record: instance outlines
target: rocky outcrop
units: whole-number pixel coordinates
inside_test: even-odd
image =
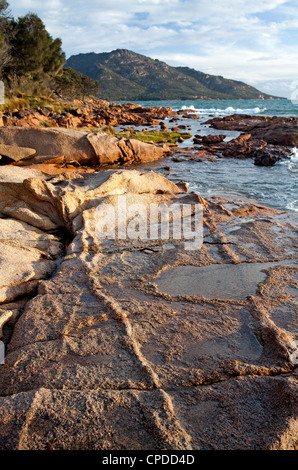
[[[216,117],[209,120],[205,123],[216,129],[225,130],[233,130],[252,133],[255,135],[259,134],[258,137],[264,132],[266,132],[271,128],[280,127],[284,126],[285,129],[289,127],[293,127],[296,134],[296,127],[298,123],[298,118],[292,117],[272,117],[268,116],[252,115],[237,114],[233,114],[228,116],[222,117]]]
[[[251,134],[254,139],[259,139],[263,140],[268,144],[291,147],[298,145],[298,118],[290,117],[289,118],[281,117],[254,116],[246,115],[238,115],[237,114],[221,118],[213,118],[206,123],[217,129],[235,130]]]
[[[277,126],[270,126],[268,130],[263,131],[259,130],[258,134],[262,134],[262,138],[268,143],[274,145],[280,145],[284,146],[293,147],[298,146],[298,125],[297,121],[290,125],[284,124]]]
[[[258,166],[273,166],[277,162],[286,159],[291,153],[291,149],[284,149],[284,147],[271,145],[267,145],[263,148],[257,148],[251,155],[254,160],[254,164]]]
[[[2,272],[7,272],[4,289],[23,286],[21,293],[1,290],[2,299],[0,323],[7,346],[5,365],[0,365],[0,449],[106,449],[181,450],[204,449],[295,449],[298,441],[297,404],[297,371],[293,362],[294,342],[298,337],[294,291],[297,286],[297,231],[294,217],[251,203],[233,203],[222,198],[204,199],[150,171],[106,171],[89,175],[79,174],[54,178],[14,167],[18,174],[9,177],[6,167],[0,170],[0,206],[3,235],[1,241],[9,251],[9,258],[19,262],[9,269],[4,256]],[[134,223],[136,237],[110,238],[98,237],[99,210],[119,206],[119,196],[125,196],[127,202],[148,209],[153,204],[201,204],[204,211],[204,243],[200,249],[186,250],[183,239],[151,238],[138,238],[138,221],[127,213],[126,223]],[[229,295],[222,294],[217,278],[203,268],[224,266]],[[197,274],[188,276],[184,268],[192,268]],[[242,296],[237,296],[238,280],[241,284]],[[184,269],[179,275],[172,275],[174,269]],[[240,267],[239,278],[234,276],[236,266]],[[159,281],[167,276],[167,287]],[[208,294],[201,288],[208,285]],[[245,291],[247,281],[251,288]]]
[[[2,148],[10,157],[11,161],[17,161],[19,165],[29,166],[44,163],[49,163],[62,165],[71,164],[83,166],[100,166],[114,164],[122,164],[133,163],[143,161],[151,161],[162,158],[169,152],[169,148],[166,144],[156,145],[147,142],[143,142],[133,139],[126,139],[108,135],[102,132],[89,134],[89,133],[71,129],[48,129],[17,127],[2,127],[0,130],[0,153]],[[24,141],[29,148],[23,148]]]
[[[254,159],[256,165],[270,166],[280,160],[287,158],[291,152],[290,148],[278,145],[274,146],[272,145],[268,145],[266,141],[258,139],[254,139],[250,134],[241,134],[240,136],[227,142],[221,142],[218,144],[213,144],[203,145],[201,149],[207,152],[211,155],[222,157],[241,159],[252,158]]]
[[[258,116],[241,115],[236,114],[222,118],[216,117],[205,123],[216,129],[243,132],[238,138],[225,142],[222,141],[222,136],[207,136],[207,140],[197,134],[194,139],[194,143],[201,145],[201,150],[206,152],[207,155],[221,157],[237,158],[241,159],[246,158],[253,158],[256,165],[263,166],[272,166],[278,161],[283,160],[288,158],[292,151],[291,149],[298,144],[298,120],[295,118],[285,118]]]
[[[2,114],[2,121],[1,125],[23,127],[48,127],[79,128],[100,128],[105,126],[134,125],[138,126],[143,125],[158,125],[161,120],[176,114],[170,107],[145,107],[131,103],[122,104],[110,103],[108,101],[95,99],[91,99],[84,101],[75,101],[67,106],[68,109],[59,113],[52,111],[50,107],[44,107],[40,106],[35,109],[24,109]]]

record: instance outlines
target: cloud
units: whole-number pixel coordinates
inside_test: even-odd
[[[10,0],[11,9],[15,16],[24,15],[29,11],[38,13],[53,36],[62,38],[64,50],[69,55],[81,52],[105,52],[118,48],[127,48],[167,62],[173,65],[185,65],[233,78],[251,81],[298,78],[298,53],[295,46],[297,41],[298,13],[295,0],[259,0],[253,3],[246,0],[187,0],[114,0],[105,1],[91,0],[87,2],[82,0]]]

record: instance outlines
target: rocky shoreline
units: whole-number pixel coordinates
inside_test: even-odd
[[[146,107],[131,103],[123,104],[109,103],[108,101],[91,99],[91,100],[74,102],[67,111],[59,113],[51,112],[48,108],[40,106],[33,110],[27,109],[4,113],[0,118],[0,125],[4,126],[0,138],[0,143],[7,145],[12,140],[5,136],[5,128],[16,127],[40,129],[45,131],[61,133],[61,129],[67,129],[71,132],[78,131],[87,133],[100,132],[106,126],[118,127],[123,126],[129,126],[174,131],[182,133],[185,128],[184,119],[199,120],[199,116],[190,109],[175,112],[172,108],[164,107]],[[230,131],[238,131],[242,134],[233,140],[225,141],[226,134],[203,136],[196,133],[193,137],[193,146],[186,149],[172,149],[172,153],[182,153],[184,158],[195,159],[199,161],[213,160],[226,157],[239,159],[250,158],[254,160],[255,165],[266,166],[272,166],[277,162],[288,158],[292,148],[298,146],[298,118],[269,117],[233,114],[222,118],[217,117],[206,121],[205,124],[217,130]],[[133,163],[141,159],[125,152],[123,157],[112,158],[111,163]],[[106,160],[103,162],[94,160],[94,153],[91,166],[107,164]],[[56,151],[56,158],[62,157],[63,148],[58,155]],[[169,120],[169,126],[164,123],[165,118]],[[21,142],[26,141],[26,137],[18,139]],[[160,151],[158,159],[163,155]],[[145,162],[147,157],[143,157]],[[81,161],[76,162],[81,165]]]
[[[164,144],[159,145],[71,129],[42,129],[20,125],[20,118],[13,116],[18,124],[0,128],[0,150],[5,164],[0,167],[1,281],[0,338],[6,345],[5,365],[0,365],[0,448],[18,450],[96,449],[101,450],[204,450],[295,450],[298,444],[297,368],[294,349],[298,339],[297,320],[297,289],[298,285],[297,228],[295,216],[250,202],[234,202],[218,197],[204,198],[150,170],[123,169],[123,165],[162,158],[166,156],[189,158],[202,151],[201,158],[223,158],[225,149],[247,148],[242,157],[251,158],[253,152],[276,144],[269,141],[268,132],[278,125],[275,120],[255,120],[254,128],[250,117],[211,121],[213,126],[231,126],[243,133],[234,143],[201,138],[198,149],[180,149]],[[129,202],[148,208],[153,204],[201,205],[204,219],[203,243],[201,249],[186,251],[183,240],[124,238],[105,241],[97,238],[98,208],[117,205],[119,195],[125,195]],[[285,120],[283,134],[295,136],[296,121]],[[174,127],[181,125],[179,115],[170,114]],[[294,141],[278,140],[282,148],[293,145]],[[135,112],[134,113],[149,122],[145,111]],[[106,169],[102,166],[120,164],[121,169]],[[158,119],[167,114],[158,110]],[[256,141],[267,144],[256,148]]]
[[[205,135],[195,134],[193,140],[194,145],[193,148],[189,148],[187,153],[184,149],[177,149],[184,159],[190,159],[198,161],[214,161],[221,158],[252,159],[255,165],[262,166],[272,166],[279,161],[286,160],[292,152],[292,148],[298,146],[298,118],[287,118],[243,115],[236,114],[222,118],[216,117],[203,123],[213,129],[225,131],[237,131],[241,133],[237,138],[231,140],[225,141],[226,134],[212,135]]]
[[[132,103],[122,104],[111,103],[107,101],[92,98],[84,101],[75,101],[69,105],[64,104],[66,110],[62,112],[58,112],[52,111],[50,107],[40,106],[34,109],[24,109],[3,113],[0,117],[0,125],[8,126],[29,127],[33,127],[42,126],[46,127],[81,128],[100,128],[107,125],[115,127],[121,125],[158,125],[159,121],[175,114],[172,108],[162,107],[146,107],[138,105]]]

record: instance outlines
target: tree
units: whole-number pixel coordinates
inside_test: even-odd
[[[53,39],[46,29],[44,23],[36,14],[30,13],[16,20],[10,17],[7,0],[0,0],[0,79],[5,80],[7,88],[11,90],[15,89],[34,94],[41,88],[54,91],[70,99],[92,95],[96,96],[99,92],[99,83],[69,68],[64,69],[65,59],[61,39]]]
[[[69,99],[79,98],[83,99],[87,96],[98,96],[100,89],[100,83],[92,79],[69,67],[63,69],[62,74],[55,78],[55,90],[58,94],[63,96]]]
[[[52,42],[49,46],[48,54],[44,62],[44,72],[56,74],[61,71],[63,66],[65,62],[65,55],[61,48],[62,46],[62,42],[60,38],[58,38],[53,41]]]
[[[82,84],[82,92],[83,98],[84,100],[85,96],[94,96],[99,95],[100,87],[99,82],[96,81],[87,76],[83,75],[82,76],[81,82]]]
[[[9,14],[8,8],[9,4],[4,0],[0,0],[0,27],[2,27],[4,23],[5,24]]]
[[[42,21],[37,15],[31,13],[19,18],[17,22],[13,21],[14,36],[12,40],[12,62],[11,71],[19,75],[29,74],[33,75],[42,72],[56,74],[61,70],[65,62],[65,55],[61,49],[61,40],[57,39],[53,40]]]
[[[0,77],[2,77],[3,70],[8,64],[10,60],[10,46],[9,41],[10,33],[9,35],[10,29],[10,23],[8,7],[8,3],[4,0],[0,0]]]

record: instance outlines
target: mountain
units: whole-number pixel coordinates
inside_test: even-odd
[[[111,101],[164,100],[210,99],[270,99],[275,98],[260,91],[242,82],[206,74],[187,67],[173,67],[161,62],[125,49],[118,49],[109,53],[90,53],[74,55],[68,59],[66,65],[100,82],[100,97]]]

